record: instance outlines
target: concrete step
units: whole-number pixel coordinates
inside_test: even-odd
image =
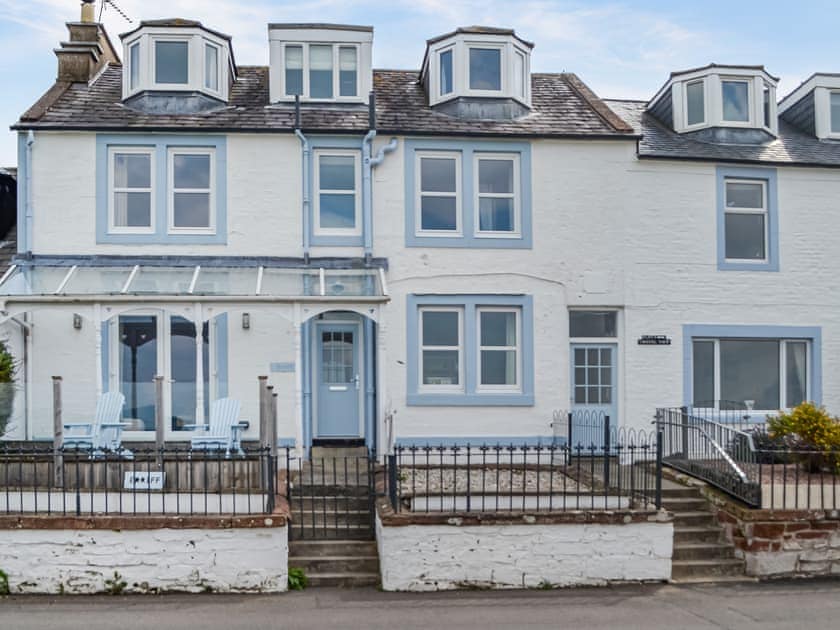
[[[373,517],[369,510],[334,510],[298,511],[292,508],[292,522],[306,526],[311,526],[320,527],[326,524],[328,526],[343,526],[348,524],[355,525],[365,524],[369,526],[373,524]]]
[[[710,578],[715,578],[719,576],[736,576],[744,574],[744,561],[736,559],[719,559],[701,560],[676,560],[672,561],[672,578],[676,579],[705,577]]]
[[[293,512],[303,513],[315,511],[332,510],[337,508],[341,510],[370,510],[370,499],[367,495],[353,496],[346,494],[344,495],[316,496],[293,496],[290,506]]]
[[[674,513],[674,526],[707,526],[711,527],[719,525],[718,524],[712,513],[708,511],[679,511]]]
[[[756,578],[743,575],[739,575],[725,576],[721,575],[719,576],[701,576],[677,578],[672,578],[671,582],[675,584],[704,584],[708,583],[721,584],[755,583],[760,581]]]
[[[675,544],[673,551],[673,560],[678,560],[729,559],[734,558],[734,546],[730,544],[715,542],[692,542]]]
[[[307,575],[308,583],[309,587],[340,587],[347,588],[371,586],[377,586],[380,582],[380,578],[378,573],[323,573]]]
[[[366,461],[368,454],[367,450],[365,446],[312,446],[310,453],[310,459],[313,461],[342,458],[353,459],[358,459]]]
[[[681,526],[675,525],[674,532],[674,544],[710,542],[717,542],[721,540],[722,532],[720,528],[713,526]]]
[[[683,487],[663,487],[662,492],[663,499],[674,498],[693,498],[702,496],[696,488],[681,486]]]
[[[699,496],[694,497],[663,497],[662,505],[667,510],[675,513],[680,512],[703,511],[707,509],[708,505],[706,500]]]
[[[369,541],[374,539],[375,531],[372,524],[342,524],[336,527],[334,523],[322,524],[318,526],[304,525],[293,521],[290,526],[289,533],[291,539],[295,541],[324,540],[336,541],[353,540]]]
[[[326,574],[344,574],[379,573],[379,560],[377,555],[365,557],[351,556],[321,556],[309,557],[289,556],[289,566],[303,568],[305,575]]]
[[[376,541],[342,540],[298,540],[289,542],[289,551],[290,557],[342,556],[353,556],[364,557],[378,555]]]
[[[367,478],[358,480],[354,479],[306,479],[300,480],[292,479],[291,493],[292,499],[299,499],[305,497],[323,498],[325,496],[354,497],[366,497],[371,493]]]

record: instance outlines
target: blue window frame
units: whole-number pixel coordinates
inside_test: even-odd
[[[777,173],[775,169],[729,167],[718,167],[716,174],[717,218],[717,253],[719,270],[764,271],[779,271],[778,202]]]
[[[310,204],[305,224],[311,246],[336,246],[361,247],[371,217],[363,216],[362,198],[361,161],[362,138],[313,136],[310,139],[309,170],[310,176],[308,181]]]
[[[191,136],[183,135],[98,134],[97,138],[96,217],[97,243],[142,244],[223,244],[227,242],[226,191],[226,137],[213,135]]]
[[[405,142],[405,227],[406,247],[492,248],[530,249],[532,245],[531,155],[529,143],[412,139]]]
[[[534,405],[533,301],[530,295],[409,295],[407,299],[407,333],[408,389],[407,404],[415,406],[530,406]]]
[[[684,385],[684,404],[691,406],[714,406],[716,400],[730,400],[736,402],[749,398],[755,404],[754,409],[761,411],[773,411],[780,406],[792,406],[806,399],[820,404],[822,395],[821,354],[821,327],[757,325],[692,325],[683,326]]]

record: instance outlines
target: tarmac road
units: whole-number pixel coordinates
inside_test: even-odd
[[[220,594],[141,596],[17,596],[0,598],[0,628],[11,630],[53,629],[114,630],[189,628],[212,630],[287,628],[316,629],[388,628],[392,630],[446,628],[581,628],[667,630],[726,628],[736,629],[793,630],[840,628],[840,580],[708,585],[635,586],[544,591],[495,591],[412,594],[383,593],[373,589],[313,589],[281,595],[226,595]]]

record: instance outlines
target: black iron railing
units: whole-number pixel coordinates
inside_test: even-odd
[[[0,515],[24,515],[33,514],[86,516],[119,515],[238,515],[270,513],[274,510],[277,473],[277,461],[268,448],[245,448],[242,456],[228,457],[221,451],[197,451],[174,447],[92,452],[86,449],[59,449],[38,445],[0,445]]]
[[[753,508],[795,510],[840,510],[840,451],[812,449],[777,441],[767,434],[763,423],[742,424],[736,421],[722,422],[696,415],[693,407],[657,409],[656,423],[662,438],[663,460],[668,465],[705,481]]]
[[[661,459],[656,434],[619,430],[610,445],[554,444],[528,446],[475,444],[466,443],[455,446],[398,446],[386,462],[389,498],[395,511],[430,512],[562,512],[574,510],[655,509],[661,507]]]

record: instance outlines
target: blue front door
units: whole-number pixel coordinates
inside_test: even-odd
[[[571,440],[573,448],[579,444],[585,447],[603,448],[605,433],[605,422],[608,417],[613,437],[617,426],[617,344],[597,344],[581,343],[571,345],[571,397],[572,407]]]
[[[360,397],[361,391],[359,349],[361,345],[359,337],[359,326],[355,324],[322,324],[317,327],[316,345],[317,421],[317,438],[361,438],[360,413]]]

